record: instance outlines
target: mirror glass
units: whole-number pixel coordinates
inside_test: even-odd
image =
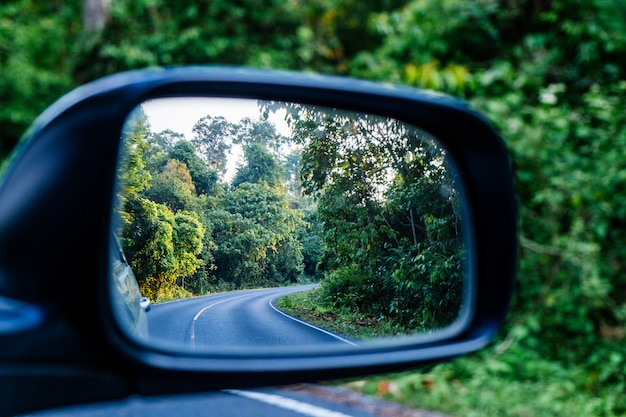
[[[468,279],[463,221],[463,201],[453,163],[434,137],[418,128],[388,117],[296,103],[240,99],[187,97],[155,99],[139,105],[128,118],[122,133],[123,144],[118,173],[118,197],[114,215],[112,307],[121,327],[135,339],[161,348],[210,352],[266,349],[292,351],[294,347],[345,346],[357,347],[389,340],[432,340],[463,328],[471,313],[471,284]]]

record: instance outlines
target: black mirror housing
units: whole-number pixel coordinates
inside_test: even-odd
[[[0,415],[77,402],[112,399],[134,394],[147,395],[276,384],[344,377],[425,365],[477,350],[490,343],[505,319],[514,285],[517,247],[517,215],[510,161],[504,143],[485,118],[460,101],[439,94],[403,87],[334,77],[234,68],[183,67],[168,69],[141,70],[111,76],[86,85],[60,99],[37,119],[5,166],[0,187],[0,297],[20,305],[19,311],[32,311],[32,320],[15,320],[0,335],[0,403],[5,404]],[[115,200],[115,180],[122,128],[132,109],[150,99],[180,96],[247,98],[294,102],[371,113],[413,124],[435,135],[454,159],[465,193],[470,252],[468,263],[475,293],[471,319],[462,332],[435,342],[374,347],[358,351],[280,355],[190,355],[148,347],[127,338],[113,319],[109,288],[111,215]],[[63,386],[62,393],[48,387]],[[146,299],[145,312],[150,309],[150,301]]]

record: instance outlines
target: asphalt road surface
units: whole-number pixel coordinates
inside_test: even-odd
[[[313,286],[300,286],[258,290],[240,291],[154,305],[148,313],[150,340],[152,342],[197,349],[226,348],[230,346],[260,346],[328,344],[353,344],[352,341],[286,315],[275,308],[275,301],[284,294],[309,289]],[[305,384],[299,386],[237,390],[228,390],[201,394],[148,397],[132,397],[118,401],[68,407],[21,415],[36,417],[131,417],[213,416],[226,417],[233,416],[280,417],[444,417],[440,414],[419,410],[414,410],[376,400],[336,388]]]
[[[197,350],[226,349],[230,347],[265,347],[306,346],[326,344],[355,345],[353,341],[320,328],[311,325],[286,314],[277,309],[275,305],[276,300],[286,294],[311,289],[312,285],[253,290],[237,291],[154,305],[147,314],[149,326],[149,341],[159,344]]]
[[[157,417],[208,417],[212,416],[225,417],[389,417],[447,417],[439,413],[410,409],[336,388],[310,385],[279,388],[268,388],[248,390],[232,390],[201,394],[166,396],[147,398],[133,397],[123,400],[98,404],[69,407],[23,415],[35,417]]]

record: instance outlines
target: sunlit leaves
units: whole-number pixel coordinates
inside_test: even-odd
[[[167,205],[174,212],[186,209],[192,207],[196,204],[196,190],[186,165],[184,163],[174,159],[170,159],[162,171],[155,175],[150,184],[150,188],[146,191],[145,195],[153,201]]]
[[[172,290],[175,285],[177,277],[193,274],[200,266],[200,261],[195,257],[202,251],[202,239],[204,235],[204,230],[195,213],[187,212],[180,212],[175,215],[164,205],[155,203],[145,198],[139,198],[133,200],[129,200],[125,208],[131,219],[129,223],[123,231],[122,245],[130,260],[130,265],[135,272],[142,294],[155,300],[167,296]]]

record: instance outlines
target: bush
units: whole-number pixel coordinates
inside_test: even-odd
[[[377,279],[373,274],[361,271],[355,265],[343,267],[326,274],[325,278],[321,282],[321,298],[326,305],[341,309],[342,308],[347,308],[355,312],[367,313],[375,317],[383,315],[390,302],[390,293],[389,288],[385,288],[384,283]]]

